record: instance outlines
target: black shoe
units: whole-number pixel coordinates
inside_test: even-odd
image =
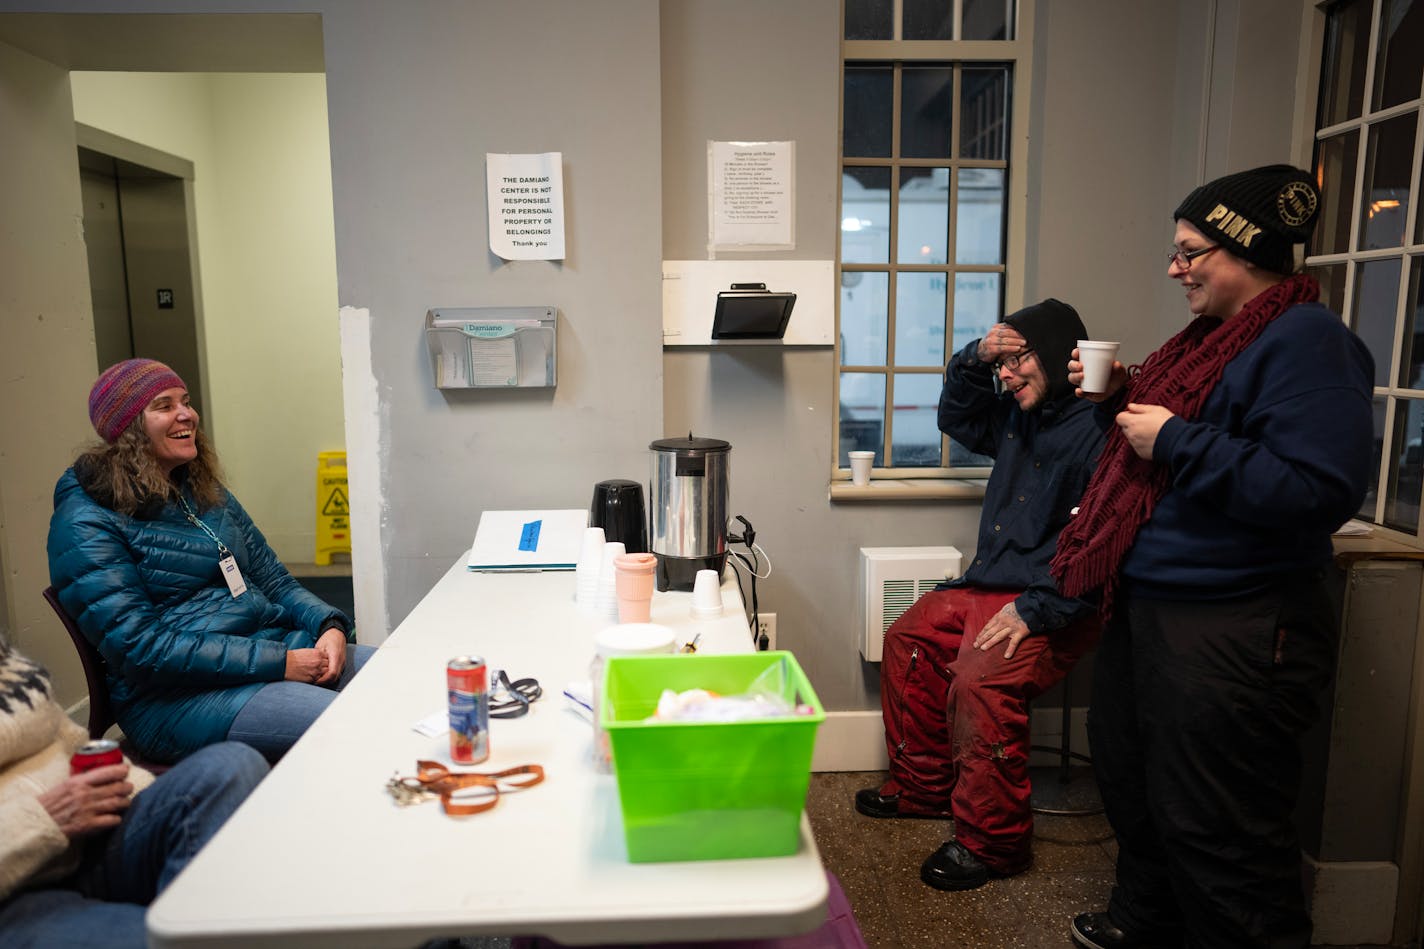
[[[856,811],[874,818],[894,818],[899,816],[899,794],[881,795],[878,788],[867,788],[856,791],[855,800]]]
[[[1089,949],[1167,949],[1181,945],[1181,938],[1167,937],[1161,938],[1130,936],[1113,923],[1108,913],[1081,913],[1072,920],[1070,931],[1074,942]]]
[[[992,870],[985,865],[956,840],[950,840],[924,861],[921,868],[921,879],[925,884],[941,890],[958,891],[978,888],[990,879],[1010,875]]]
[[[948,819],[951,815],[947,812],[928,812],[902,811],[900,805],[900,794],[882,795],[878,788],[867,788],[856,791],[855,800],[856,811],[872,818],[907,818],[930,819]]]

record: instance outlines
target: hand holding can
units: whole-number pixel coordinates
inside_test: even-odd
[[[102,739],[88,741],[74,753],[70,760],[70,774],[75,775],[109,765],[121,764],[124,759],[118,743],[112,740]]]

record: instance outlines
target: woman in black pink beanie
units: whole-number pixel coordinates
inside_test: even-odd
[[[1066,596],[1099,591],[1107,623],[1096,660],[1089,729],[1097,778],[1119,846],[1116,883],[1107,910],[1073,919],[1072,935],[1080,945],[1100,948],[1154,945],[1307,947],[1312,933],[1301,887],[1301,852],[1291,817],[1301,779],[1300,736],[1318,715],[1333,673],[1338,628],[1321,579],[1332,555],[1331,533],[1358,510],[1372,476],[1372,358],[1363,343],[1320,301],[1316,279],[1297,271],[1321,201],[1309,174],[1287,165],[1272,165],[1219,178],[1194,190],[1179,204],[1167,272],[1183,289],[1193,320],[1131,373],[1116,363],[1107,394],[1090,396],[1117,422],[1078,512],[1060,537],[1052,570]],[[1069,378],[1081,381],[1081,364],[1073,361]]]

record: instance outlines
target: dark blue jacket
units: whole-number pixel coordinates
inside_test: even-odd
[[[1331,532],[1356,513],[1376,472],[1372,411],[1373,362],[1364,344],[1326,307],[1317,303],[1294,306],[1273,320],[1252,344],[1231,360],[1194,421],[1173,417],[1162,427],[1154,446],[1154,461],[1169,468],[1173,480],[1125,558],[1121,571],[1134,595],[1171,599],[1216,598],[1258,591],[1282,574],[1321,567],[1331,559]]]
[[[100,504],[82,488],[72,467],[57,482],[48,540],[50,577],[60,600],[107,662],[109,691],[119,726],[145,756],[168,762],[224,738],[239,709],[266,683],[284,679],[287,650],[311,647],[329,624],[352,628],[348,617],[301,587],[286,570],[236,499],[229,493],[221,505],[197,513],[233,553],[248,590],[234,599],[221,575],[217,543],[188,521],[179,505],[166,503],[150,517],[126,516]]]
[[[1089,602],[1060,595],[1048,571],[1058,537],[1085,490],[1105,441],[1105,427],[1093,405],[1070,395],[1051,401],[1028,413],[1021,411],[1011,395],[996,393],[992,367],[977,360],[977,339],[949,360],[937,418],[940,430],[972,451],[996,458],[986,489],[975,557],[963,576],[949,585],[1024,591],[1014,600],[1017,611],[1032,633],[1059,629],[1094,611]]]

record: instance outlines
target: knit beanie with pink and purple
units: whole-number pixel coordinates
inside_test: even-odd
[[[105,442],[112,444],[132,423],[155,397],[167,389],[178,387],[186,390],[187,386],[170,367],[153,359],[135,358],[122,361],[106,369],[99,377],[91,389],[88,402],[91,421],[96,431]]]

